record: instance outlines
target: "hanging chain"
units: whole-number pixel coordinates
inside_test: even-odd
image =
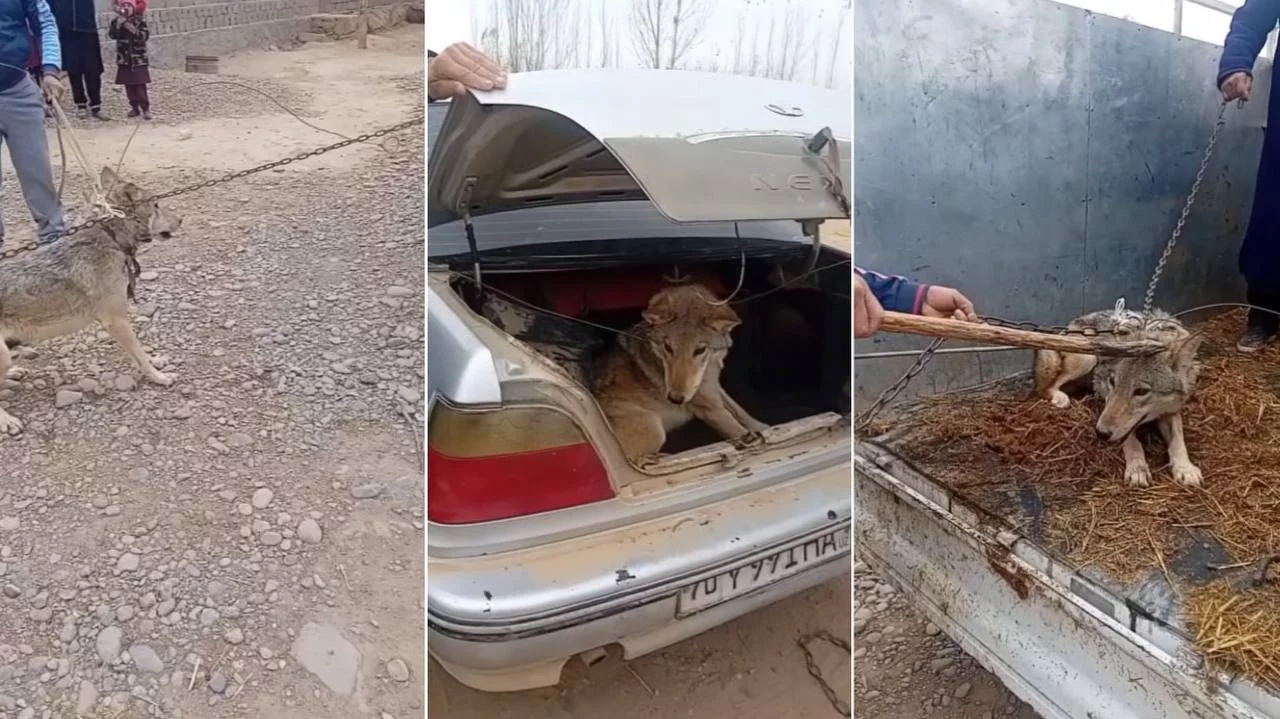
[[[944,342],[944,338],[935,338],[917,358],[910,368],[894,383],[884,390],[868,409],[858,416],[855,425],[855,431],[863,431],[884,407],[891,403],[924,368],[933,357],[935,352]]]
[[[1155,267],[1144,297],[1144,313],[1149,313],[1153,308],[1155,291],[1171,254],[1183,230],[1198,193],[1221,130],[1225,125],[1225,112],[1229,101],[1224,100],[1219,108],[1216,120],[1193,184],[1174,229]]]
[[[1223,101],[1219,108],[1215,123],[1190,191],[1176,224],[1155,268],[1144,297],[1144,313],[1150,312],[1153,307],[1155,291],[1173,250],[1184,229],[1215,148],[1220,132],[1225,125],[1225,112],[1229,101]],[[864,430],[884,407],[891,403],[925,367],[943,342],[943,338],[935,338],[919,356],[905,374],[886,389],[868,409],[859,416],[855,424],[855,430]],[[1088,336],[1103,334],[1116,334],[1115,330],[1098,330],[1094,329],[1074,330],[1064,326],[1044,326],[1029,322],[1012,321],[992,316],[981,316],[979,320],[987,324],[1025,330],[1058,334],[1078,334]]]
[[[423,123],[426,116],[418,116],[392,126],[310,150],[244,170],[233,172],[217,178],[192,184],[152,196],[153,200],[161,200],[226,183],[248,176],[284,166],[356,144],[380,138]],[[101,224],[108,218],[103,217],[80,223],[64,230],[63,236],[70,236],[88,228]],[[0,257],[9,258],[23,252],[36,249],[38,245],[34,242],[4,250]]]
[[[796,641],[803,653],[808,673],[817,681],[824,694],[835,710],[843,717],[851,717],[851,708],[849,703],[840,698],[823,676],[808,645],[816,639],[824,640],[830,644],[851,654],[850,644],[846,641],[836,637],[826,630],[821,630],[801,637]]]

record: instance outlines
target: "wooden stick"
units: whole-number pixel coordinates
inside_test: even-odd
[[[886,311],[879,329],[886,331],[962,340],[1007,346],[1085,354],[1129,357],[1155,354],[1168,349],[1164,344],[1155,340],[1141,340],[1125,341],[1102,337],[1078,335],[1061,335],[976,323],[963,322],[952,319],[936,318]]]

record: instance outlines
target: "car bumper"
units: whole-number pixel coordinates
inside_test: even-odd
[[[618,643],[628,659],[660,649],[850,571],[849,545],[833,546],[819,556],[816,547],[834,537],[848,537],[852,507],[848,465],[828,469],[781,486],[767,488],[684,513],[608,532],[512,554],[460,560],[428,560],[428,648],[433,657],[461,683],[485,691],[513,691],[556,685],[565,662],[576,654]],[[773,558],[775,568],[796,560],[796,569],[705,607],[690,601],[689,588],[708,585],[732,572],[766,565]],[[470,590],[491,600],[491,610],[480,619],[469,612],[448,610],[462,605],[458,596]],[[548,593],[565,599],[561,606],[547,610]],[[617,588],[603,597],[595,589],[604,580]],[[573,602],[575,594],[592,597],[588,602]],[[537,613],[519,612],[519,608],[540,607]]]

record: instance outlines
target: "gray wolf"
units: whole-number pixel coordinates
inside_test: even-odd
[[[1096,435],[1109,442],[1121,443],[1126,465],[1125,478],[1129,486],[1146,487],[1150,485],[1151,473],[1136,429],[1154,422],[1168,445],[1171,472],[1175,480],[1185,486],[1200,486],[1203,472],[1190,461],[1185,443],[1181,412],[1194,391],[1200,368],[1195,356],[1203,338],[1189,331],[1175,318],[1163,312],[1138,313],[1117,309],[1091,313],[1072,321],[1067,327],[1072,331],[1097,330],[1164,342],[1169,349],[1156,355],[1130,358],[1100,358],[1095,356],[1039,350],[1035,353],[1034,372],[1036,393],[1048,400],[1056,407],[1067,407],[1070,401],[1063,387],[1091,376],[1093,389],[1105,402],[1095,426]]]
[[[181,220],[163,210],[150,195],[133,183],[124,181],[109,169],[104,169],[101,177],[109,203],[123,211],[125,217],[113,218],[20,257],[0,262],[0,383],[12,365],[11,349],[20,345],[30,345],[77,332],[97,319],[118,345],[135,361],[147,379],[161,386],[171,386],[173,378],[157,370],[137,339],[129,319],[128,305],[139,269],[136,259],[138,243],[150,241],[153,236],[169,236],[178,229]],[[0,408],[0,432],[15,434],[22,430],[22,422]]]
[[[619,338],[617,345],[605,355],[601,364],[594,393],[627,458],[635,464],[658,453],[670,432],[696,418],[703,421],[725,438],[750,443],[768,426],[752,417],[728,395],[720,384],[720,374],[732,343],[730,333],[742,321],[728,305],[716,305],[709,289],[693,283],[664,288],[652,297],[642,315],[642,320]]]

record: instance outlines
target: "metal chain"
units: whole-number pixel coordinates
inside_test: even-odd
[[[808,673],[818,682],[824,694],[835,710],[843,717],[851,717],[851,709],[850,704],[839,697],[823,676],[808,646],[814,639],[821,639],[851,654],[851,648],[848,642],[834,636],[827,630],[821,630],[801,637],[796,641],[803,653]]]
[[[1228,104],[1225,100],[1219,108],[1216,120],[1192,186],[1179,218],[1155,268],[1144,297],[1144,313],[1150,312],[1153,307],[1155,290],[1173,250],[1183,230],[1198,193],[1221,130],[1225,125],[1225,112]],[[858,417],[854,429],[860,431],[865,429],[878,413],[901,393],[915,376],[919,374],[933,357],[935,352],[943,342],[942,338],[936,338],[918,356],[914,363],[901,378],[884,391],[870,407]],[[980,321],[991,325],[1058,334],[1078,334],[1088,336],[1103,334],[1117,334],[1116,330],[1072,330],[1065,326],[1041,326],[1034,323],[1013,321],[991,316],[980,316]]]
[[[1187,197],[1179,218],[1152,274],[1144,299],[1144,312],[1149,312],[1153,309],[1154,297],[1158,283],[1165,269],[1168,260],[1183,230],[1202,182],[1221,130],[1225,125],[1225,112],[1229,101],[1224,100],[1219,108],[1216,120],[1190,192]]]
[[[868,409],[858,416],[855,425],[855,431],[863,431],[883,408],[892,402],[907,386],[913,378],[919,374],[933,357],[935,352],[944,342],[944,338],[935,338],[917,358],[910,368],[893,384],[883,391]]]
[[[153,200],[161,200],[204,189],[303,160],[308,159],[355,144],[368,142],[425,122],[425,116],[418,116],[392,126],[310,150],[244,170],[234,172],[215,179],[204,181],[152,196]],[[80,223],[64,230],[63,237],[70,236],[90,227],[98,225],[109,218],[102,217]],[[7,259],[23,252],[36,249],[38,245],[34,242],[5,250],[0,256]]]

